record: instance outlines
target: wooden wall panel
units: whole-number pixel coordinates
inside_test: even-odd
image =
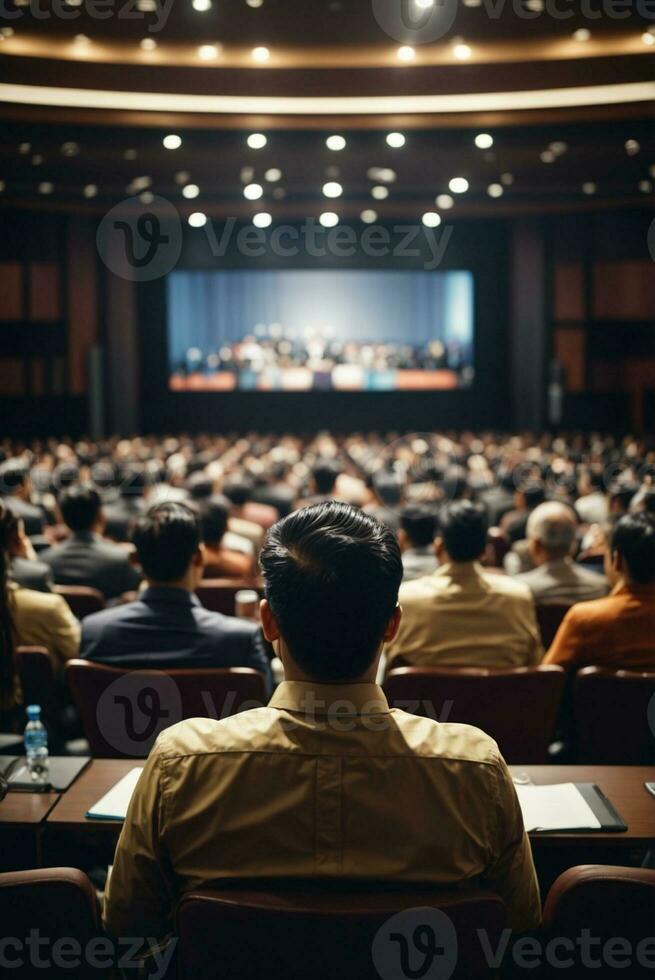
[[[0,321],[20,320],[23,315],[23,270],[20,262],[1,262],[0,267]]]
[[[593,271],[594,317],[598,319],[635,320],[644,320],[655,317],[655,264],[649,260],[628,260],[622,261],[596,263]]]
[[[581,262],[557,262],[554,268],[553,297],[553,311],[554,319],[558,321],[571,321],[577,322],[585,320],[584,287],[584,279],[583,266]]]
[[[68,307],[68,383],[72,394],[86,393],[89,351],[96,344],[98,325],[96,245],[93,225],[89,220],[81,218],[70,218],[67,234],[67,285]]]
[[[2,357],[0,360],[0,395],[7,396],[16,396],[26,394],[24,363],[21,358],[13,357]]]
[[[61,294],[58,265],[53,262],[31,262],[29,266],[29,302],[28,318],[33,321],[58,321],[61,317]]]
[[[554,343],[553,347],[555,359],[564,367],[566,379],[566,392],[579,392],[584,390],[586,385],[586,330],[582,328],[556,328],[554,332]]]

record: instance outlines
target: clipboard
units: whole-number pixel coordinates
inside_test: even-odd
[[[599,832],[627,832],[628,826],[611,802],[597,785],[592,783],[575,783],[577,788],[602,825]]]

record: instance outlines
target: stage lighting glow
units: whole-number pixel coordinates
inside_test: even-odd
[[[201,60],[209,61],[217,58],[219,51],[218,45],[209,44],[205,44],[198,47],[198,55]]]
[[[270,52],[268,48],[264,46],[258,46],[252,49],[251,56],[253,60],[259,63],[264,63],[268,61],[270,57]]]
[[[372,224],[377,221],[378,215],[376,211],[372,209],[366,209],[361,212],[360,217],[361,221],[367,224]]]
[[[339,151],[343,150],[346,146],[346,140],[343,136],[339,135],[332,135],[326,138],[326,144],[327,148],[333,151]]]
[[[389,191],[387,187],[380,185],[375,185],[371,190],[371,194],[374,199],[378,200],[382,200],[386,199],[389,195]]]
[[[189,199],[193,199],[199,196],[200,190],[198,185],[190,183],[185,185],[182,189],[182,194],[184,198]]]
[[[204,226],[207,222],[207,217],[204,213],[200,212],[195,212],[190,214],[188,218],[188,223],[191,227],[195,228],[199,228]]]
[[[442,210],[447,210],[453,207],[455,202],[451,195],[445,194],[441,194],[436,197],[435,202],[438,207]]]
[[[644,44],[651,46],[655,44],[655,35],[647,31],[641,35],[641,39]]]
[[[391,132],[386,137],[386,141],[389,146],[393,148],[400,148],[404,146],[406,141],[405,137],[402,133],[396,132]]]
[[[397,55],[398,59],[402,61],[407,62],[414,60],[416,53],[414,48],[407,45],[405,45],[398,48]]]
[[[342,184],[332,181],[324,184],[322,189],[323,195],[329,198],[336,198],[341,196],[343,192]]]
[[[140,40],[140,48],[145,51],[151,51],[155,50],[157,46],[157,42],[152,38],[147,37]]]
[[[453,54],[456,59],[461,60],[468,60],[471,56],[472,52],[470,46],[464,43],[458,43],[453,46]]]
[[[264,229],[270,226],[272,222],[272,214],[265,212],[260,212],[253,215],[253,225],[258,228]]]
[[[282,171],[277,168],[271,168],[265,171],[264,176],[267,182],[275,182],[279,181],[282,177]]]
[[[180,136],[176,134],[169,134],[163,138],[163,145],[166,149],[173,150],[178,149],[182,144],[182,140]]]
[[[250,183],[244,187],[243,193],[245,198],[249,200],[256,200],[262,197],[263,193],[263,189],[261,185],[257,183]]]
[[[476,136],[474,141],[477,148],[482,149],[488,149],[492,147],[494,142],[493,138],[490,134],[486,133],[481,133]]]
[[[425,212],[422,217],[422,223],[427,227],[433,228],[439,226],[441,223],[441,219],[440,215],[436,212]]]
[[[499,183],[493,183],[488,186],[487,191],[488,195],[493,198],[498,198],[502,196],[504,192],[503,186]]]
[[[463,177],[454,177],[449,182],[449,189],[454,193],[461,194],[469,190],[469,183],[467,179]]]
[[[247,141],[247,145],[252,149],[261,149],[265,147],[267,143],[267,138],[264,134],[260,133],[253,133],[248,136]]]
[[[322,226],[328,228],[334,227],[338,224],[339,220],[338,215],[334,212],[323,212],[319,217],[319,221]]]
[[[581,28],[576,30],[573,34],[573,39],[578,42],[585,42],[589,41],[591,37],[591,33],[589,29],[585,28]]]

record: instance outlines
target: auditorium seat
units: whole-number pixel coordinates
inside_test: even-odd
[[[58,706],[57,689],[57,672],[55,663],[47,648],[36,646],[19,646],[15,651],[15,664],[21,686],[23,705],[38,704],[42,710],[42,719],[48,731],[52,749],[58,727],[57,710]]]
[[[574,679],[573,696],[573,713],[577,762],[613,765],[650,765],[655,763],[655,670],[625,669],[619,670],[590,666],[578,671]]]
[[[504,757],[510,763],[540,764],[548,762],[548,747],[553,740],[558,711],[566,680],[566,672],[559,666],[542,665],[537,667],[494,670],[486,668],[461,668],[455,669],[403,667],[391,670],[385,679],[384,690],[391,705],[424,717],[432,717],[444,721],[469,724],[482,729],[497,741]]]
[[[333,980],[337,977],[378,980],[383,977],[434,976],[439,976],[470,979],[494,975],[488,970],[478,929],[495,950],[506,921],[505,906],[498,895],[484,891],[442,891],[425,885],[399,888],[374,883],[232,882],[223,887],[197,889],[183,896],[176,911],[179,980],[215,980],[220,962],[220,977],[259,980],[265,975],[288,980]]]
[[[61,980],[85,980],[91,978],[110,977],[107,968],[94,968],[81,956],[79,966],[70,965],[76,958],[69,953],[71,941],[83,950],[100,932],[96,893],[91,882],[82,871],[72,868],[47,868],[0,874],[0,935],[12,938],[2,955],[9,961],[23,961],[17,965],[3,971],[1,975],[19,980],[35,980],[40,977],[57,978]],[[54,945],[58,940],[62,943],[68,942],[58,965]],[[36,929],[40,945],[29,947],[28,942]],[[47,965],[35,965],[35,961]]]
[[[212,611],[228,615],[235,615],[235,597],[238,591],[245,589],[251,590],[253,586],[251,581],[224,579],[204,579],[196,590],[196,594],[203,606]]]
[[[65,671],[73,700],[81,719],[84,733],[94,757],[107,758],[146,757],[160,731],[184,719],[198,717],[223,718],[249,708],[264,705],[267,699],[264,675],[251,668],[195,668],[162,670],[124,669],[96,664],[87,660],[71,660],[66,664]]]
[[[544,649],[548,650],[553,641],[561,623],[571,606],[571,602],[554,602],[550,603],[536,603],[536,615]]]
[[[552,964],[552,972],[545,975],[554,977],[570,974],[573,968],[575,977],[586,976],[607,980],[621,973],[631,979],[653,975],[653,967],[642,968],[637,961],[627,962],[625,953],[617,950],[617,963],[624,963],[620,969],[606,958],[604,965],[586,966],[581,955],[582,937],[586,934],[593,937],[592,957],[599,965],[601,948],[615,940],[630,944],[633,957],[640,943],[650,939],[648,955],[652,964],[653,952],[653,930],[655,923],[655,870],[626,867],[588,865],[568,869],[558,877],[550,889],[543,910],[544,940],[569,940],[571,950],[565,952],[560,948],[559,957],[568,956],[576,959],[567,970]]]
[[[510,544],[507,538],[500,528],[496,527],[488,528],[487,537],[487,547],[485,555],[485,565],[495,568],[502,569],[504,559],[510,549]]]
[[[73,613],[78,619],[82,619],[88,615],[100,611],[105,608],[105,600],[103,594],[97,589],[85,586],[68,586],[55,585],[54,591],[65,598]]]

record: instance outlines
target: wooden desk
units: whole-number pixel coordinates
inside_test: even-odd
[[[60,795],[56,793],[27,793],[9,792],[5,798],[0,804],[0,832],[5,827],[29,827],[41,824],[56,804]]]
[[[79,833],[100,831],[118,836],[122,827],[122,821],[88,820],[85,815],[92,805],[96,802],[124,776],[133,768],[144,765],[145,759],[127,760],[112,760],[94,759],[60,798],[57,804],[48,815],[48,827],[54,830],[73,829]]]

